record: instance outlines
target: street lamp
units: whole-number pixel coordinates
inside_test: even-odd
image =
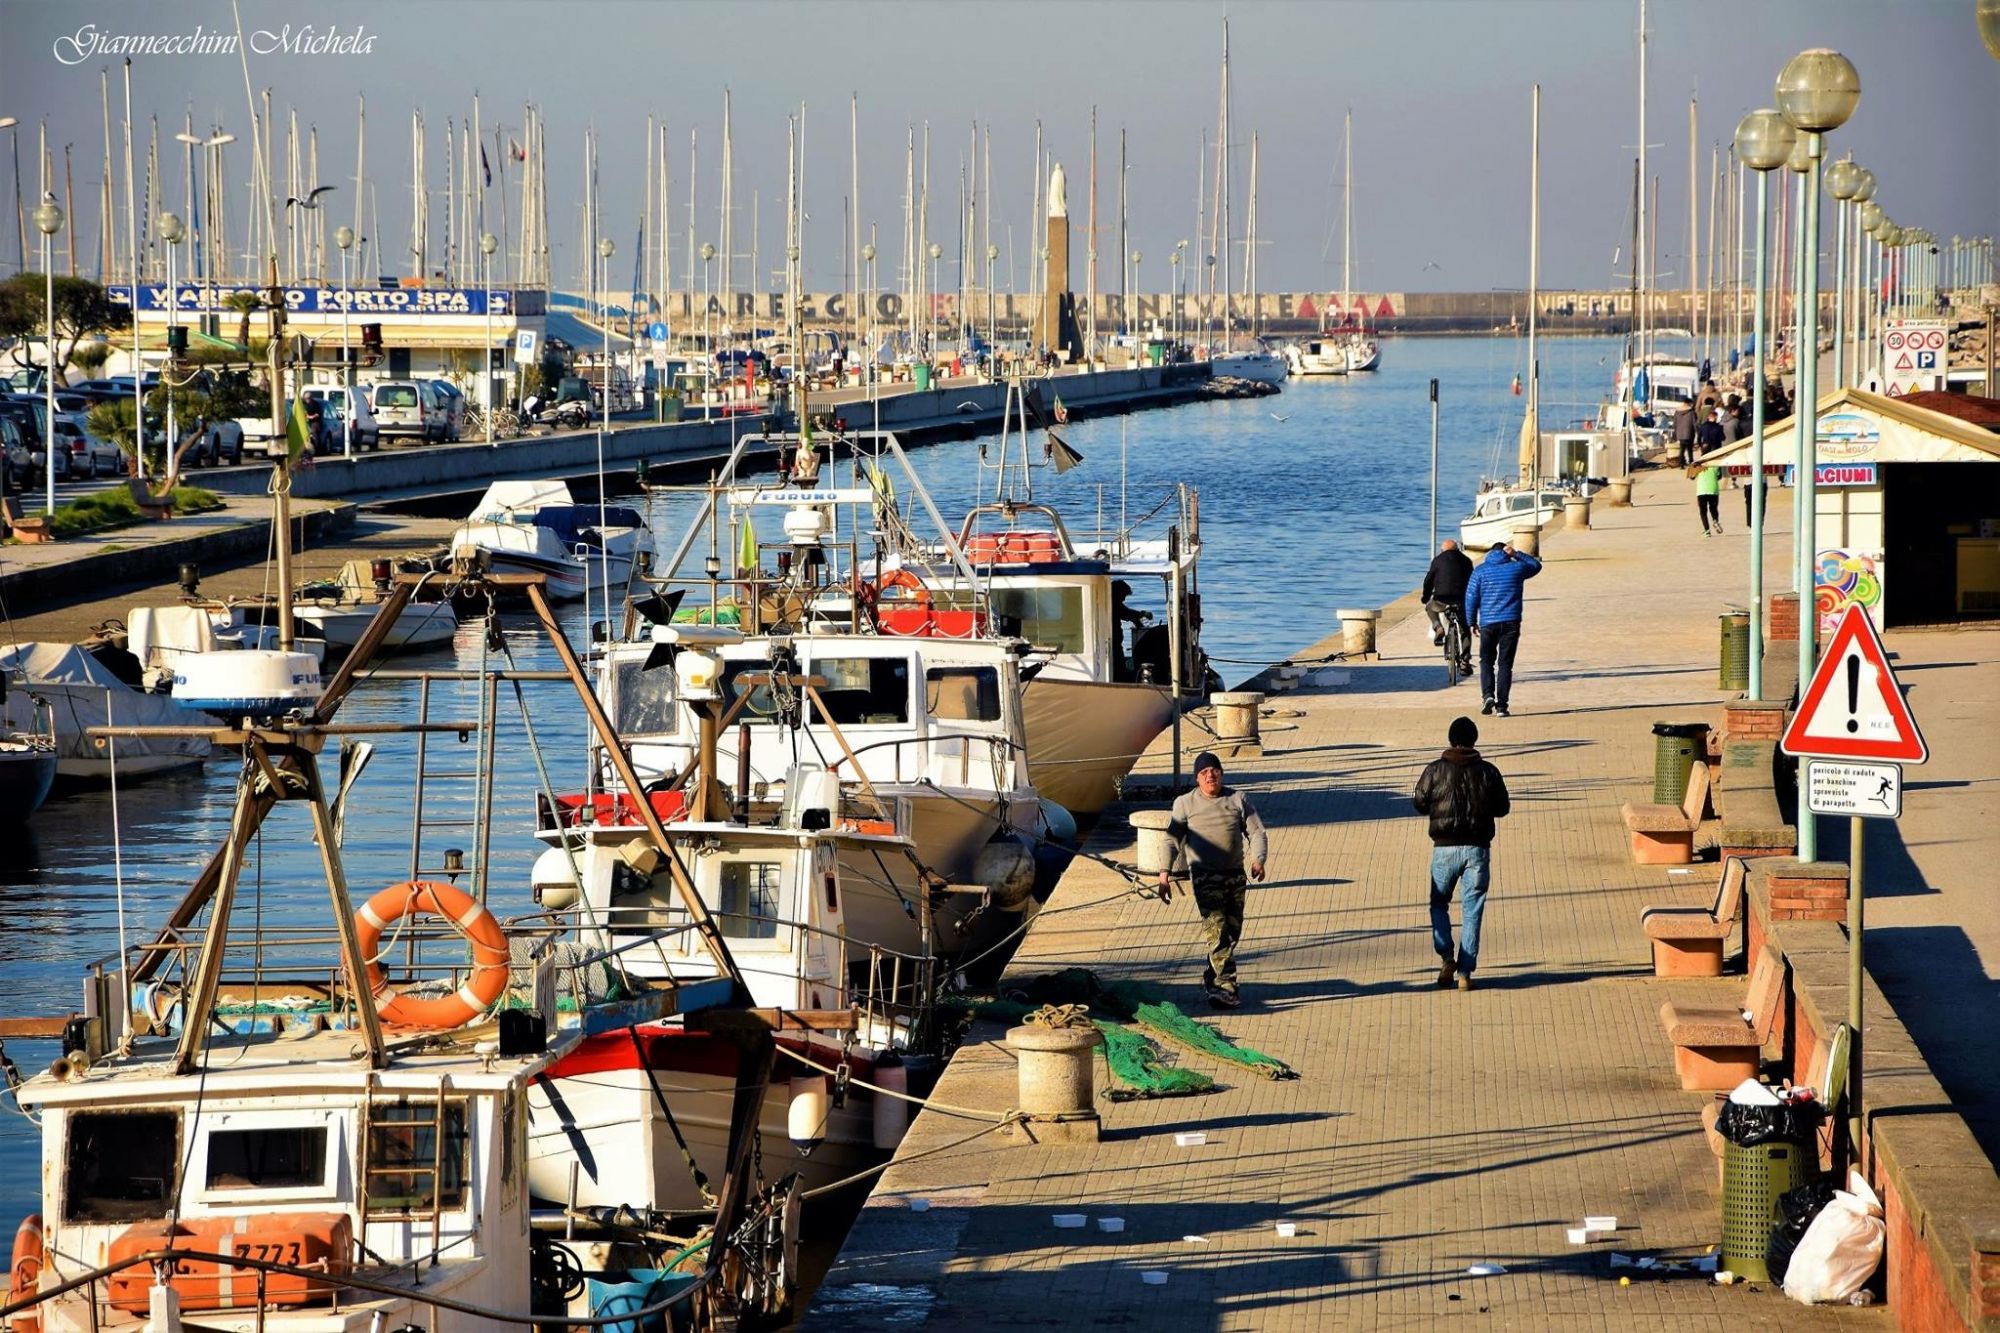
[[[1184,239],[1177,243],[1170,255],[1172,302],[1172,337],[1177,349],[1180,338],[1180,324],[1182,297],[1181,290],[1181,267],[1188,242]]]
[[[1853,250],[1853,276],[1854,302],[1851,326],[1853,345],[1851,379],[1857,381],[1861,378],[1867,310],[1864,292],[1868,282],[1867,256],[1868,249],[1863,222],[1864,211],[1876,190],[1876,180],[1871,170],[1857,167],[1857,181],[1851,202],[1853,206],[1852,227],[1854,233]]]
[[[997,318],[994,282],[994,269],[1000,250],[997,244],[989,243],[986,249],[986,301],[989,319],[988,356],[990,363],[997,359]]]
[[[1833,386],[1837,390],[1847,386],[1846,342],[1846,327],[1848,271],[1848,233],[1851,202],[1859,188],[1861,170],[1847,157],[1827,167],[1824,174],[1826,191],[1836,200],[1835,324]]]
[[[932,270],[929,292],[930,316],[930,328],[928,354],[935,360],[937,352],[937,312],[936,293],[938,289],[938,270],[943,248],[939,242],[931,242],[928,248],[928,254],[931,260]]]
[[[43,201],[33,213],[33,221],[42,235],[42,265],[45,276],[45,301],[46,333],[44,367],[45,412],[42,426],[47,513],[52,516],[55,508],[54,456],[55,442],[54,419],[54,388],[56,346],[51,249],[52,238],[64,226],[65,214],[57,204],[53,193],[45,191]],[[140,422],[139,442],[143,452],[143,430]]]
[[[865,383],[873,384],[876,367],[874,331],[876,315],[874,291],[876,248],[871,240],[862,246],[859,256],[866,267],[865,292],[864,301],[867,306],[868,324],[864,347],[869,359]],[[871,223],[871,236],[874,229]]]
[[[1796,428],[1798,503],[1803,531],[1799,549],[1799,681],[1810,681],[1815,666],[1817,629],[1816,594],[1817,512],[1816,508],[1818,311],[1817,241],[1819,218],[1818,174],[1823,135],[1842,126],[1855,111],[1861,91],[1858,72],[1848,58],[1828,48],[1813,48],[1794,56],[1779,74],[1774,88],[1780,113],[1804,136],[1808,161],[1801,235],[1805,261],[1801,274],[1800,339]],[[1802,809],[1798,815],[1799,859],[1809,861],[1817,858],[1816,824],[1810,812]],[[1851,920],[1850,928],[1859,931],[1859,923]]]
[[[175,269],[175,260],[178,247],[185,235],[185,227],[181,217],[169,211],[162,211],[157,221],[158,234],[166,246],[168,306],[166,424],[167,471],[170,476],[174,473],[173,454],[178,443],[176,411],[176,385],[173,381],[177,326],[178,290]],[[135,461],[143,456],[143,447],[135,451]]]
[[[485,289],[486,331],[482,371],[484,393],[487,443],[490,448],[494,445],[495,396],[493,366],[494,343],[492,326],[493,294],[491,283],[491,259],[498,246],[498,239],[493,233],[481,233],[479,244],[482,256],[482,282]]]
[[[1757,174],[1757,232],[1752,343],[1753,347],[1750,552],[1749,697],[1761,700],[1764,598],[1763,557],[1766,499],[1764,464],[1766,383],[1769,348],[1766,301],[1767,240],[1769,228],[1768,175],[1787,161],[1796,135],[1791,125],[1773,108],[1751,111],[1738,125],[1735,136],[1736,157]]]
[[[608,237],[603,237],[597,243],[597,253],[603,264],[598,286],[601,294],[599,315],[603,333],[603,364],[601,368],[602,412],[602,430],[608,433],[611,395],[611,366],[609,344],[609,260],[615,252],[615,243]],[[600,477],[602,472],[602,443],[600,438]]]
[[[342,318],[343,455],[351,461],[353,454],[352,422],[355,414],[355,390],[349,334],[349,316],[351,304],[351,290],[348,265],[350,252],[356,238],[353,228],[343,224],[335,230],[335,243],[340,253],[342,288],[341,314]]]
[[[714,371],[719,368],[713,343],[712,322],[712,292],[711,288],[712,264],[717,252],[714,244],[704,242],[700,250],[704,274],[704,342],[708,359],[708,367],[704,395],[704,420],[709,419],[712,414],[714,388],[713,381]]]

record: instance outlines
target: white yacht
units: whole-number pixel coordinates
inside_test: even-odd
[[[626,506],[577,503],[561,480],[494,481],[466,521],[451,535],[450,550],[455,560],[482,553],[493,573],[544,574],[547,594],[553,600],[577,600],[593,589],[595,598],[615,603],[625,595],[636,564],[653,553],[652,535],[639,511]]]

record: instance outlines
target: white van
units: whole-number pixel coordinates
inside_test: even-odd
[[[424,442],[443,440],[446,430],[436,396],[425,383],[414,379],[382,380],[373,386],[372,400],[379,438],[416,438]]]

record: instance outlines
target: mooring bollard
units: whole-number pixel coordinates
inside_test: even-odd
[[[1151,809],[1134,811],[1128,817],[1128,822],[1137,834],[1137,871],[1143,875],[1152,876],[1169,869],[1172,857],[1172,842],[1168,834],[1172,814],[1166,810]]]
[[[1608,507],[1629,507],[1631,503],[1632,480],[1628,477],[1608,479],[1604,490]]]
[[[1351,657],[1365,656],[1376,651],[1376,624],[1380,616],[1380,611],[1369,609],[1339,609],[1336,613],[1342,625],[1344,655]]]
[[[1028,1119],[1028,1132],[1036,1141],[1095,1142],[1099,1137],[1100,1119],[1094,1108],[1094,1059],[1101,1039],[1096,1028],[1077,1008],[1073,1017],[1046,1009],[1030,1018],[1049,1016],[1045,1022],[1027,1022],[1008,1031],[1006,1045],[1018,1058],[1018,1108]]]
[[[1511,544],[1517,552],[1533,555],[1539,555],[1539,525],[1525,524],[1512,529]]]
[[[1258,692],[1219,692],[1210,696],[1214,708],[1216,740],[1224,744],[1243,745],[1259,743],[1259,709],[1265,696]]]
[[[1586,530],[1590,528],[1591,499],[1586,496],[1569,496],[1564,499],[1564,509],[1565,527],[1574,530]]]

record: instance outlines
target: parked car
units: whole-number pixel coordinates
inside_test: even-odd
[[[309,402],[322,403],[331,424],[331,441],[329,452],[344,452],[347,440],[347,428],[345,424],[346,391],[340,387],[306,389],[305,396]],[[353,445],[356,451],[379,449],[381,432],[379,423],[365,393],[357,391],[354,397]]]
[[[445,433],[441,406],[435,394],[424,381],[407,379],[381,381],[374,384],[372,402],[381,438],[413,437],[426,442],[442,439]]]
[[[74,478],[96,479],[101,476],[120,476],[125,472],[125,457],[118,445],[91,433],[84,415],[80,413],[59,413],[56,422],[57,438],[69,460],[68,475]]]
[[[0,415],[12,421],[20,437],[20,447],[23,452],[15,464],[20,476],[25,478],[39,467],[32,460],[42,449],[42,426],[43,404],[42,399],[20,395],[0,396]]]
[[[26,489],[29,465],[29,451],[15,421],[10,417],[0,416],[0,495],[20,493]]]
[[[429,384],[440,401],[444,430],[443,439],[455,442],[461,439],[465,421],[467,404],[463,394],[454,384],[445,380],[430,380]]]
[[[183,463],[190,466],[236,465],[243,461],[245,436],[243,425],[236,421],[217,421],[203,424],[199,437],[189,444],[183,456]],[[264,433],[268,435],[268,423],[264,424]]]

